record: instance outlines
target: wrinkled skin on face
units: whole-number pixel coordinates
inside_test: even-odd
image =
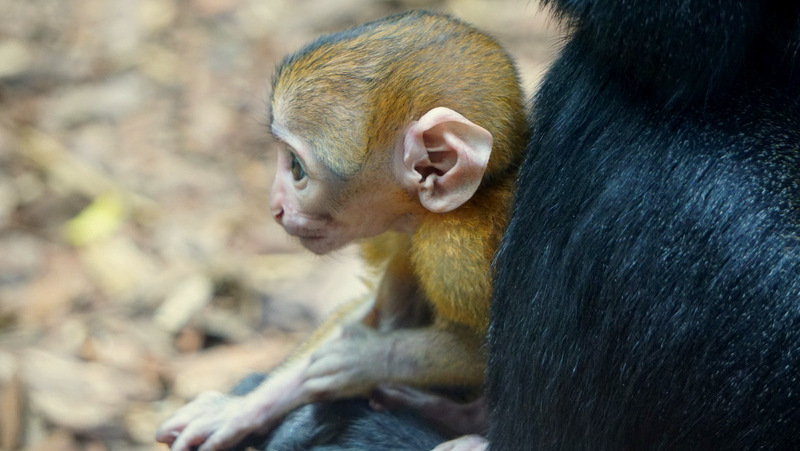
[[[297,237],[306,248],[317,254],[326,254],[358,239],[372,237],[389,230],[408,231],[414,229],[415,215],[414,203],[404,200],[410,196],[404,191],[386,189],[388,184],[381,184],[379,178],[369,174],[350,181],[343,181],[317,159],[304,141],[277,125],[273,125],[273,134],[285,145],[278,151],[277,167],[270,198],[272,215],[290,235]]]

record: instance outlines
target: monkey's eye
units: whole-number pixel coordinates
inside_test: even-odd
[[[291,152],[291,160],[290,167],[292,174],[295,181],[300,181],[306,177],[306,173],[302,165],[295,154]]]

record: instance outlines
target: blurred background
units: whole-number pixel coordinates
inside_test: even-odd
[[[268,202],[274,160],[273,143],[266,130],[270,78],[279,59],[321,34],[336,31],[406,9],[422,7],[452,13],[491,33],[516,57],[525,88],[530,93],[557,51],[559,29],[536,2],[526,0],[380,1],[350,0],[5,0],[0,3],[0,450],[166,450],[152,440],[158,423],[199,392],[210,389],[226,390],[245,374],[273,368],[335,305],[364,291],[364,272],[353,248],[320,258],[301,249],[270,217]]]

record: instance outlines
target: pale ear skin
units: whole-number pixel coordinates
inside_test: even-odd
[[[487,130],[470,121],[460,114],[448,108],[438,107],[427,112],[417,121],[411,124],[406,132],[403,143],[403,179],[407,187],[417,190],[421,205],[432,212],[439,213],[449,212],[459,207],[471,198],[480,184],[491,154],[493,137]]]

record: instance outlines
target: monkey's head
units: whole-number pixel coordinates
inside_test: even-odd
[[[374,22],[337,34],[325,36],[284,60],[274,77],[271,103],[271,133],[282,143],[271,195],[273,217],[293,236],[297,236],[305,247],[321,255],[355,240],[394,230],[412,233],[428,215],[451,212],[470,200],[475,192],[518,166],[524,141],[526,125],[517,75],[508,56],[492,39],[461,22],[445,16],[415,11]]]

